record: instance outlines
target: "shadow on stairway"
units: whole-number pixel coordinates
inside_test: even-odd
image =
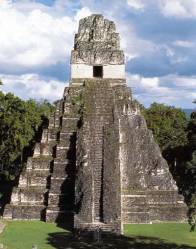
[[[3,216],[4,211],[6,204],[9,204],[11,199],[12,192],[14,187],[17,186],[18,181],[18,177],[15,181],[7,181],[3,175],[1,175],[0,178],[0,216]]]
[[[65,169],[65,179],[61,185],[60,190],[59,203],[58,201],[59,212],[57,217],[55,221],[57,225],[58,226],[65,229],[69,231],[73,231],[74,219],[74,215],[75,203],[74,205],[75,199],[75,179],[76,159],[76,133],[74,133],[70,136],[69,143],[70,145],[65,157],[65,160],[67,160],[67,163]]]

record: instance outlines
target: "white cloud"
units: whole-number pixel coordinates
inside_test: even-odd
[[[78,25],[79,20],[92,14],[92,13],[89,8],[85,7],[83,7],[83,8],[79,10],[74,18]]]
[[[123,22],[120,20],[115,18],[113,19],[117,25],[117,32],[121,33],[120,34],[121,47],[124,51],[126,56],[127,61],[140,56],[146,53],[148,53],[152,52],[156,50],[156,45],[151,41],[143,39],[137,36],[134,26],[133,26],[130,22],[128,26],[125,22]]]
[[[127,60],[131,60],[132,58],[154,54],[164,50],[171,63],[176,64],[186,60],[189,55],[181,55],[178,51],[180,47],[187,48],[191,48],[195,46],[194,42],[188,40],[188,38],[180,37],[165,44],[155,44],[155,40],[146,35],[141,35],[140,31],[134,29],[138,26],[129,20],[133,17],[131,16],[127,19],[128,14],[134,10],[143,11],[143,15],[148,11],[149,15],[152,8],[155,10],[159,7],[164,16],[168,17],[189,18],[196,17],[196,0],[124,0],[122,1],[114,0],[112,7],[110,2],[106,1],[86,0],[77,1],[65,0],[56,0],[52,7],[30,0],[15,1],[7,0],[0,0],[0,28],[1,32],[0,41],[0,68],[9,68],[10,74],[14,74],[15,68],[17,72],[28,72],[29,69],[36,74],[9,75],[3,75],[3,80],[6,84],[2,87],[6,91],[11,91],[21,97],[26,98],[31,97],[55,99],[61,97],[64,86],[62,82],[51,79],[45,79],[37,75],[36,70],[68,59],[73,45],[74,34],[77,30],[79,18],[80,19],[93,13],[104,13],[105,17],[115,21],[117,25],[117,30],[120,34],[122,48],[125,52]],[[178,77],[175,75],[147,78],[129,74],[130,84],[134,91],[141,101],[148,104],[154,101],[177,105],[180,103],[185,106],[192,101],[195,95],[195,77]],[[168,82],[171,82],[172,87],[168,86]]]
[[[141,85],[148,88],[157,88],[159,84],[159,78],[157,77],[150,78],[146,78],[142,77],[141,80]]]
[[[70,56],[70,52],[73,46],[73,39],[77,24],[78,19],[90,14],[90,10],[87,8],[82,8],[77,12],[75,17],[64,16],[57,16],[55,9],[52,12],[52,7],[50,8],[40,4],[31,2],[27,4],[28,0],[26,3],[8,3],[0,5],[0,28],[1,32],[0,41],[0,62],[4,67],[23,68],[42,67],[55,64],[60,61],[64,61]]]
[[[28,1],[19,1],[15,3],[11,2],[4,5],[0,5],[0,28],[2,35],[0,37],[0,63],[4,68],[23,69],[42,67],[56,64],[58,62],[63,62],[69,58],[73,43],[74,34],[77,30],[79,20],[92,13],[89,7],[83,6],[83,8],[77,10],[75,16],[65,16],[66,10],[73,3],[68,0],[64,1],[60,0],[56,1],[54,6],[50,7],[45,5],[27,0]],[[117,16],[111,19],[115,20],[118,25],[118,33],[120,31],[122,48],[125,50],[127,61],[144,53],[154,50],[154,45],[152,42],[142,39],[137,36],[133,26],[130,24],[128,25],[120,20],[119,20]],[[138,5],[143,6],[142,1],[135,1]],[[60,12],[64,9],[64,13]]]
[[[181,107],[182,105],[186,108],[193,108],[192,102],[196,97],[196,77],[183,77],[176,75],[169,75],[161,77],[157,77],[147,78],[137,75],[127,74],[127,82],[133,91],[133,94],[139,101],[147,106],[153,102],[162,103],[166,103],[169,105]]]
[[[196,92],[196,76],[190,76],[190,77],[174,75],[167,75],[169,76],[162,77],[163,84],[164,83],[170,83],[170,82],[174,84],[178,89],[195,89],[195,94]]]
[[[47,99],[51,101],[54,101],[61,98],[62,97],[64,88],[67,84],[64,83],[60,81],[54,80],[56,79],[45,79],[40,77],[39,75],[35,74],[14,75],[4,75],[0,74],[0,79],[1,79],[3,83],[2,90],[7,93],[7,92],[11,92],[24,99],[28,99],[31,98],[39,100],[40,99]]]
[[[127,4],[132,8],[133,8],[137,10],[143,10],[145,7],[144,1],[140,0],[127,0]]]
[[[161,12],[166,16],[172,16],[180,18],[191,18],[196,17],[196,1],[194,0],[160,0],[160,4]]]
[[[192,41],[182,40],[178,40],[173,43],[173,44],[180,47],[189,48],[194,47],[196,44],[196,43]]]

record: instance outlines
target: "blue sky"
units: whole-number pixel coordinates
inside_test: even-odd
[[[115,0],[111,1],[105,0],[12,0],[0,0],[0,28],[1,32],[0,43],[0,77],[4,83],[2,90],[6,92],[10,91],[25,99],[32,98],[40,99],[46,98],[52,101],[61,97],[64,88],[69,82],[69,68],[70,53],[73,46],[73,38],[78,26],[79,19],[94,13],[99,13],[110,19],[115,21],[121,37],[121,47],[125,51],[126,61],[127,84],[131,87],[135,98],[148,107],[154,101],[184,108],[194,108],[192,102],[196,97],[196,0]]]

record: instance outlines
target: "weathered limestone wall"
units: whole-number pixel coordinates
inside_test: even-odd
[[[154,141],[152,132],[147,129],[146,122],[137,109],[133,104],[131,95],[127,87],[121,85],[115,92],[116,106],[118,110],[119,120],[120,144],[120,157],[122,184],[122,223],[143,223],[155,221],[186,221],[186,207],[183,203],[183,198],[178,195],[176,183],[173,180],[166,162],[161,155],[160,149]]]
[[[90,79],[93,78],[93,65],[99,65],[103,66],[103,78],[120,79],[124,79],[125,77],[124,54],[122,50],[120,50],[120,40],[119,35],[116,31],[115,23],[106,19],[101,15],[92,15],[88,17],[80,20],[78,32],[75,36],[74,47],[71,57],[71,78],[86,78]]]
[[[107,229],[116,233],[122,233],[122,224],[127,223],[147,223],[155,221],[186,221],[186,207],[183,202],[183,198],[177,194],[177,187],[171,176],[167,163],[162,157],[159,147],[154,141],[151,131],[148,130],[144,119],[140,114],[139,109],[134,105],[130,90],[126,85],[114,85],[106,80],[88,80],[83,88],[83,106],[81,127],[78,133],[76,184],[76,200],[78,208],[75,217],[75,227],[82,230],[86,229],[89,230],[98,225],[104,230],[104,225],[107,225]]]

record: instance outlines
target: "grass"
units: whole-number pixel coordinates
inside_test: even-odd
[[[196,248],[196,232],[190,232],[190,227],[188,224],[184,223],[156,223],[154,224],[139,224],[125,225],[124,228],[124,234],[128,236],[136,237],[140,237],[155,238],[159,239],[166,243],[174,243],[177,245],[184,245],[191,246]]]
[[[56,225],[52,223],[46,223],[39,221],[8,221],[5,229],[1,235],[0,236],[0,243],[2,243],[8,247],[8,249],[31,249],[33,245],[37,245],[39,249],[49,249],[54,248],[49,244],[47,239],[49,235],[49,234],[56,233],[61,233],[61,232],[65,233],[65,230],[60,228],[56,227]]]
[[[100,248],[107,249],[191,249],[196,248],[196,232],[189,232],[190,227],[186,224],[172,223],[151,224],[143,225],[145,224],[134,225],[125,225],[125,236],[116,236],[110,235],[106,238],[104,238],[102,244],[98,244],[90,240],[82,239],[78,240],[72,237],[71,233],[59,227],[52,223],[45,223],[38,221],[7,221],[7,226],[1,235],[0,233],[0,242],[7,246],[7,249],[31,249],[34,244],[37,245],[38,249],[96,249]]]

